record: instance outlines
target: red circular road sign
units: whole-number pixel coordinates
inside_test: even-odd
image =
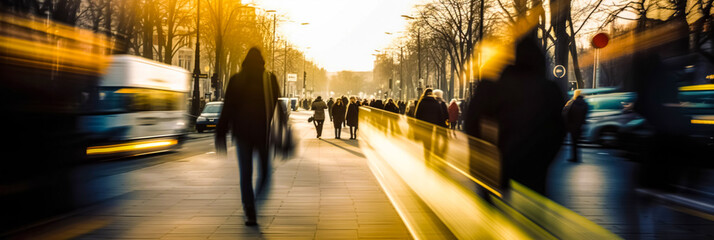
[[[608,45],[609,40],[609,36],[605,33],[597,33],[592,39],[591,43],[593,47],[598,49],[603,48]]]

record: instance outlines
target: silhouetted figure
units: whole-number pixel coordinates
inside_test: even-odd
[[[445,104],[436,99],[436,98],[433,94],[433,90],[427,87],[422,95],[417,104],[415,111],[415,117],[420,120],[424,121],[443,127],[447,127],[446,122],[448,118],[448,115]]]
[[[328,114],[330,117],[330,121],[333,121],[332,110],[332,108],[335,103],[335,102],[332,97],[331,97],[327,103],[328,110]],[[339,98],[338,100],[340,100]]]
[[[224,106],[216,129],[215,146],[218,154],[225,155],[227,151],[226,142],[226,134],[230,129],[237,147],[238,160],[240,172],[240,181],[241,197],[245,214],[247,218],[245,225],[256,225],[255,197],[252,185],[253,161],[252,157],[254,151],[258,151],[260,169],[258,191],[260,193],[265,186],[269,171],[268,141],[269,125],[276,106],[280,90],[275,76],[265,72],[263,56],[256,47],[250,49],[242,64],[241,71],[230,78],[226,91]]]
[[[379,100],[375,100],[375,102],[374,107],[380,109],[384,109],[384,105],[383,101],[378,99]]]
[[[655,51],[649,50],[634,54],[634,85],[638,97],[634,104],[634,110],[643,116],[647,124],[653,128],[654,136],[646,141],[646,147],[643,152],[645,159],[642,163],[640,174],[641,186],[661,190],[672,190],[670,183],[674,181],[680,169],[692,163],[691,160],[697,157],[690,157],[695,154],[690,147],[688,135],[692,134],[692,126],[689,119],[682,112],[681,107],[674,107],[679,105],[678,92],[678,87],[675,81],[677,75],[666,68]]]
[[[323,127],[325,118],[325,109],[327,109],[327,104],[323,101],[322,100],[321,96],[318,96],[315,101],[311,104],[311,108],[314,112],[314,123],[316,128],[317,134],[317,138],[321,137]]]
[[[513,179],[541,194],[545,194],[547,172],[550,164],[556,155],[561,145],[565,132],[561,114],[564,103],[563,94],[555,83],[547,80],[545,57],[532,38],[526,37],[517,44],[515,63],[506,67],[497,82],[485,80],[480,83],[470,101],[468,108],[465,131],[469,134],[496,143],[501,153],[502,168],[501,187],[505,189],[509,187],[509,179]],[[497,137],[492,136],[483,130],[497,127]],[[493,121],[498,124],[489,123]]]
[[[578,143],[582,132],[582,126],[584,125],[588,111],[588,104],[584,100],[582,95],[581,97],[581,90],[575,90],[572,99],[568,101],[564,107],[562,112],[566,126],[566,129],[570,135],[571,139],[571,158],[567,160],[575,163],[579,161],[578,147]]]
[[[332,117],[335,130],[335,137],[336,139],[340,139],[342,126],[345,121],[346,115],[346,104],[343,104],[342,99],[337,99],[337,100],[333,106],[332,111]]]
[[[389,99],[388,98],[387,103],[384,108],[384,110],[398,114],[399,114],[399,108],[395,102],[391,99]]]
[[[356,101],[355,97],[350,97],[350,102],[347,106],[346,120],[346,124],[349,126],[350,132],[350,139],[356,139],[358,126],[359,111],[359,107]]]

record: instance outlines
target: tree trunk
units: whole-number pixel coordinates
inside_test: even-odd
[[[143,42],[142,40],[143,48],[143,57],[149,59],[153,59],[153,35],[152,12],[153,2],[147,0],[144,5],[143,28]]]
[[[570,28],[571,35],[570,36],[570,41],[569,48],[571,56],[573,60],[574,73],[576,78],[577,88],[579,89],[584,87],[584,83],[580,70],[578,59],[577,48],[575,38],[574,36],[575,34],[571,17],[569,16],[568,15],[568,20]]]
[[[568,64],[568,55],[569,51],[568,47],[570,38],[566,31],[566,20],[570,14],[570,0],[551,0],[550,5],[551,23],[555,32],[555,65],[561,65],[567,68]],[[567,73],[563,78],[557,79],[556,82],[564,94],[567,90],[568,80]]]

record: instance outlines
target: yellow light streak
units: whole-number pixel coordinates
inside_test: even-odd
[[[680,91],[699,91],[714,90],[714,84],[701,84],[703,85],[698,85],[684,86],[679,88]]]
[[[699,124],[714,125],[714,120],[710,120],[696,119],[692,119],[690,122],[693,124]]]
[[[136,142],[120,144],[100,146],[96,146],[87,148],[86,153],[88,155],[106,154],[133,151],[145,150],[153,148],[165,147],[175,145],[179,142],[174,139],[171,140],[160,140],[150,141]]]

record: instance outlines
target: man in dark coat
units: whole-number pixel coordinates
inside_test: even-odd
[[[258,186],[258,193],[262,190],[266,181],[268,170],[268,129],[280,92],[276,77],[271,74],[267,74],[264,67],[265,63],[259,50],[255,47],[250,49],[243,63],[239,73],[231,77],[226,90],[224,106],[217,126],[215,140],[216,150],[219,155],[225,156],[227,151],[226,142],[226,135],[230,128],[236,143],[240,173],[240,181],[241,197],[245,214],[247,218],[246,225],[257,225],[256,219],[255,197],[252,185],[253,161],[252,157],[254,151],[258,151],[260,158],[260,178]]]
[[[588,111],[588,104],[586,103],[581,95],[581,90],[575,90],[572,99],[567,102],[563,109],[563,117],[566,124],[566,128],[571,138],[571,158],[567,161],[575,162],[579,161],[578,153],[577,144],[580,138],[582,131],[582,127],[585,122]]]

